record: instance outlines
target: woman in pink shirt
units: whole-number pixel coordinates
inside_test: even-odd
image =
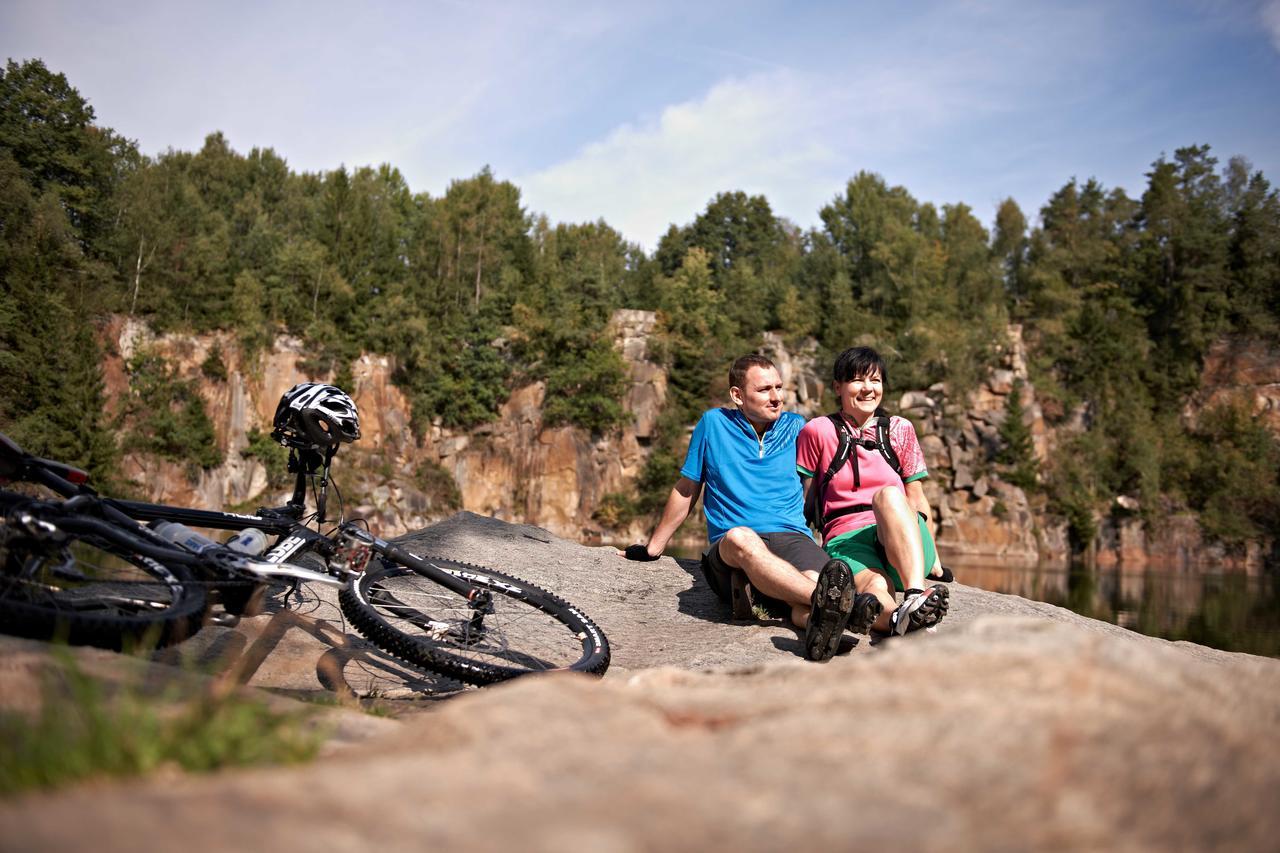
[[[900,465],[896,471],[888,452],[878,442],[877,420],[885,416],[882,409],[886,372],[882,357],[870,347],[855,347],[840,353],[833,368],[833,388],[840,404],[839,420],[827,417],[812,419],[801,431],[797,445],[797,465],[806,493],[821,486],[816,481],[827,471],[840,443],[839,429],[847,429],[853,439],[848,461],[835,473],[817,497],[818,521],[826,553],[849,564],[857,593],[873,593],[884,608],[873,627],[881,632],[899,634],[938,623],[948,610],[948,589],[942,585],[925,586],[926,575],[938,558],[927,523],[929,507],[920,481],[928,475],[914,428],[908,420],[895,416],[888,419],[889,444]],[[892,590],[904,591],[904,601],[898,606]]]

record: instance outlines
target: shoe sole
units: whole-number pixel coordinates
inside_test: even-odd
[[[862,634],[869,634],[873,624],[880,615],[883,608],[879,600],[873,595],[869,593],[856,594],[846,630],[853,633]]]
[[[949,608],[949,589],[944,586],[935,586],[926,592],[927,598],[926,602],[914,615],[918,616],[919,627],[931,627],[941,621],[947,613]]]
[[[910,602],[904,602],[903,607],[909,607],[894,623],[895,632],[899,635],[935,625],[946,615],[949,607],[949,588],[934,585]],[[898,626],[902,626],[899,631]]]
[[[805,653],[807,658],[814,661],[824,661],[832,657],[838,648],[841,637],[848,622],[854,601],[852,574],[842,560],[831,560],[825,565],[820,573],[812,599],[811,611],[805,637]]]

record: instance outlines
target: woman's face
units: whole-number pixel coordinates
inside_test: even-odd
[[[883,397],[883,383],[879,370],[874,370],[867,375],[856,377],[846,382],[837,382],[833,384],[833,389],[840,403],[842,412],[855,419],[860,423],[872,416],[880,405]]]

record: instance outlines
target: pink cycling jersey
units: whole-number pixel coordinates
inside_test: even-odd
[[[823,496],[824,510],[828,517],[837,510],[858,505],[870,505],[876,492],[888,485],[903,489],[904,483],[927,477],[924,456],[912,424],[904,418],[893,415],[890,419],[890,443],[900,462],[901,476],[896,472],[878,451],[856,446],[858,472],[856,488],[853,457],[831,480]],[[802,476],[819,477],[825,473],[838,446],[836,427],[827,416],[810,420],[801,431],[797,443],[797,467]],[[874,513],[868,510],[832,517],[822,532],[824,542],[875,523]],[[859,438],[876,440],[875,422],[873,418],[862,429]]]

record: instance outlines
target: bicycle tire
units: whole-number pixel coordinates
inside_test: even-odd
[[[62,641],[72,645],[85,645],[120,651],[130,645],[162,647],[177,643],[199,630],[207,604],[207,595],[185,566],[170,566],[89,535],[69,534],[55,551],[0,527],[0,632],[33,639]]]
[[[340,591],[339,598],[343,612],[354,627],[375,645],[407,662],[472,684],[485,685],[537,672],[567,670],[602,675],[610,663],[610,650],[604,633],[576,607],[535,584],[486,568],[437,557],[422,557],[432,565],[492,593],[493,612],[485,616],[482,634],[471,634],[466,616],[472,612],[465,599],[412,568],[384,557],[379,568],[369,570]]]

